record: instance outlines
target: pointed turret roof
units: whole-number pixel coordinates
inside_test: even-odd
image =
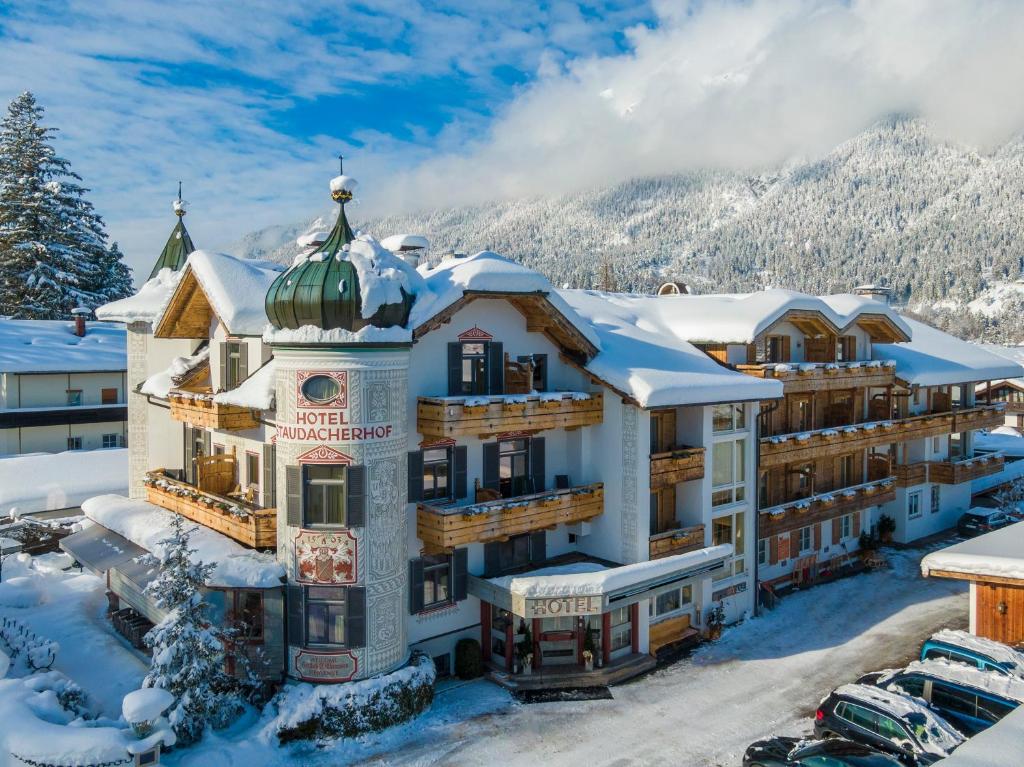
[[[178,198],[173,202],[174,212],[178,220],[171,233],[169,238],[151,272],[149,279],[153,279],[162,269],[167,268],[177,272],[185,265],[188,255],[196,249],[183,222],[184,217],[187,211],[187,203],[181,198],[181,185],[179,181]]]

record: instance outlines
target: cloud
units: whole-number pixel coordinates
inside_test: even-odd
[[[821,155],[889,113],[911,113],[928,119],[942,135],[986,150],[996,146],[1024,128],[1024,100],[1018,96],[1024,69],[1019,40],[1024,39],[1024,4],[1016,0],[902,0],[898,2],[813,0],[780,3],[774,0],[685,4],[658,2],[656,22],[628,29],[629,51],[569,61],[561,72],[545,74],[498,113],[485,137],[424,162],[388,191],[391,203],[412,207],[425,198],[443,205],[568,190],[631,177],[709,167],[753,168],[774,166],[791,158]]]

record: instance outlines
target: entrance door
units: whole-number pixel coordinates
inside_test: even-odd
[[[559,665],[578,665],[582,660],[577,657],[578,641],[578,620],[575,616],[545,618],[541,619],[541,631],[539,637],[542,667],[547,667]]]
[[[528,452],[528,441],[523,439],[504,441],[499,443],[499,488],[502,498],[508,498],[523,495],[529,493],[528,484],[529,467]]]
[[[511,664],[515,652],[513,634],[513,623],[515,616],[511,613],[497,606],[491,605],[490,636],[486,638],[490,645],[492,663],[509,671],[513,670]]]
[[[1020,587],[976,583],[976,633],[980,636],[1013,645],[1024,641],[1024,588]]]

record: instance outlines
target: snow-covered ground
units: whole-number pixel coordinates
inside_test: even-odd
[[[728,630],[720,641],[704,646],[690,658],[612,690],[613,700],[519,704],[505,692],[485,681],[442,683],[431,711],[415,721],[387,732],[318,748],[310,743],[278,748],[266,727],[274,712],[247,717],[225,732],[210,734],[196,746],[166,755],[164,761],[173,767],[284,767],[358,764],[471,765],[499,761],[507,765],[671,764],[692,767],[738,764],[746,744],[769,733],[805,733],[818,700],[834,688],[868,671],[900,665],[912,659],[922,639],[941,627],[964,627],[967,614],[966,588],[957,581],[921,578],[918,565],[925,550],[889,552],[894,568],[823,586],[787,598],[776,611]],[[31,573],[17,562],[4,575],[37,578],[44,601],[30,608],[0,607],[0,616],[13,616],[61,645],[56,667],[82,685],[110,716],[118,716],[123,695],[137,687],[146,667],[142,658],[111,632],[104,617],[103,581],[88,575]]]

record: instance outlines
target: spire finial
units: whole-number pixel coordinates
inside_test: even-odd
[[[173,204],[175,215],[180,218],[186,215],[187,203],[182,198],[182,183],[179,179],[178,184],[178,191],[177,198]]]
[[[339,175],[344,175],[343,164],[343,155],[341,154],[340,153],[338,157],[339,161]]]

